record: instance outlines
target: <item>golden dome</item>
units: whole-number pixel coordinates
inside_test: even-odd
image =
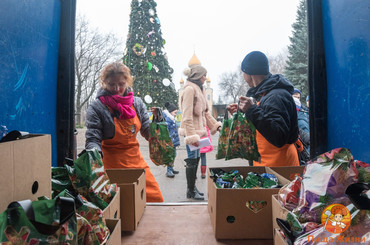
[[[181,76],[180,84],[184,83],[184,81],[182,77]]]
[[[189,68],[190,67],[196,65],[201,65],[201,63],[197,57],[195,53],[195,51],[193,55],[191,58],[188,63]]]
[[[206,79],[207,84],[208,83],[212,82],[211,81],[209,77]]]

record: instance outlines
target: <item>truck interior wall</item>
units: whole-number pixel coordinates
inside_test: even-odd
[[[0,111],[0,124],[6,126],[8,131],[17,130],[40,134],[50,134],[52,139],[52,165],[55,166],[62,162],[66,156],[72,157],[73,148],[74,114],[73,110],[74,102],[74,62],[74,40],[75,0],[2,0],[0,11],[0,103],[2,107]]]
[[[369,125],[370,121],[370,51],[370,1],[354,0],[349,1],[345,0],[322,0],[322,7],[323,29],[327,83],[327,90],[325,95],[318,91],[315,92],[327,98],[327,146],[329,150],[340,147],[345,147],[350,149],[355,159],[370,162],[370,129]]]

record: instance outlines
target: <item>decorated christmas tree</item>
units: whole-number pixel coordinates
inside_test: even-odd
[[[169,65],[167,56],[164,50],[165,40],[162,36],[160,21],[157,15],[156,9],[157,3],[153,0],[132,0],[131,5],[131,9],[129,29],[124,56],[124,63],[129,67],[134,78],[134,95],[142,98],[148,107],[156,106],[163,107],[166,101],[177,104],[177,95],[174,84],[172,82],[172,76],[173,70]]]

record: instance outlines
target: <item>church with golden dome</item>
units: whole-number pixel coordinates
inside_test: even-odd
[[[212,114],[213,100],[213,90],[210,86],[211,81],[209,77],[208,76],[205,84],[204,87],[206,98],[211,115]],[[194,52],[193,56],[191,58],[188,63],[188,67],[196,66],[197,65],[201,65],[201,63],[200,61]],[[180,100],[181,97],[183,92],[184,82],[183,78],[181,78],[180,83],[180,88],[178,92],[179,98],[178,96],[179,106],[180,111],[182,110]]]

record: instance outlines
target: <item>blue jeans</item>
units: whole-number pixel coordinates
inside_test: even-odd
[[[206,166],[206,153],[200,153],[201,165],[202,166]]]
[[[194,151],[190,151],[190,149],[188,145],[186,145],[187,155],[188,155],[188,159],[193,159],[200,158],[200,149],[198,149]]]

